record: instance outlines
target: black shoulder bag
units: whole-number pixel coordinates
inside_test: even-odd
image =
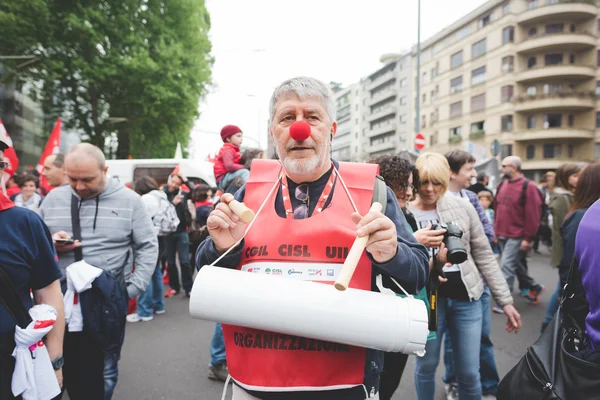
[[[574,269],[579,267],[575,257],[570,268],[567,284],[558,310],[553,319],[536,342],[528,348],[525,355],[502,380],[499,385],[497,395],[497,400],[530,399],[552,399],[567,400],[600,399],[600,365],[578,358],[576,354],[580,347],[585,348],[586,340],[584,332],[574,318],[570,315],[565,307],[565,302],[574,296]]]

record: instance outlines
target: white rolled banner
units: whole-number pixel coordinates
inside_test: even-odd
[[[404,297],[350,288],[345,291],[336,290],[333,285],[217,267],[203,266],[197,275],[192,289],[189,307],[191,316],[200,319],[245,327],[391,352],[416,353],[424,350],[428,334],[428,314],[424,302],[410,297]],[[290,266],[282,263],[281,268],[288,271]]]

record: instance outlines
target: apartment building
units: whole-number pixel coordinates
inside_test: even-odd
[[[341,89],[335,92],[336,97],[337,115],[337,132],[334,139],[332,149],[333,158],[340,161],[358,161],[360,157],[359,153],[363,147],[360,144],[362,139],[361,133],[363,106],[362,95],[362,89],[360,83],[356,83],[346,88]]]
[[[528,176],[534,177],[565,162],[589,161],[600,158],[600,113],[597,98],[600,94],[600,31],[599,10],[595,1],[525,0],[491,0],[421,44],[421,76],[417,78],[414,67],[411,81],[421,80],[421,98],[413,100],[421,102],[420,130],[425,134],[429,150],[443,152],[455,148],[468,149],[479,159],[490,157],[492,143],[497,139],[501,145],[501,156],[518,155],[523,159],[523,169]]]
[[[413,125],[411,116],[412,66],[411,53],[384,55],[381,60],[384,65],[361,81],[364,94],[363,105],[363,121],[362,132],[364,140],[361,144],[365,150],[359,160],[359,162],[369,157],[386,154],[395,154],[404,149],[411,149],[413,145]]]

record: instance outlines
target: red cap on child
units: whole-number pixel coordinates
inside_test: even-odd
[[[222,129],[220,133],[223,142],[226,142],[226,139],[231,136],[242,131],[240,128],[234,125],[227,125],[222,128]]]

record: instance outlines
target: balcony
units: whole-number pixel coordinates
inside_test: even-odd
[[[462,136],[460,135],[454,135],[449,137],[448,142],[450,144],[458,144],[462,142]]]
[[[372,137],[380,135],[386,133],[393,132],[395,131],[397,127],[397,123],[395,120],[392,119],[387,121],[393,121],[393,123],[391,122],[386,123],[382,124],[379,126],[369,130],[366,135],[368,137]]]
[[[555,50],[560,51],[564,50],[575,51],[575,52],[593,48],[596,46],[596,37],[586,32],[577,33],[563,32],[564,33],[550,34],[546,34],[530,38],[518,43],[516,49],[517,53],[525,55],[526,54],[546,52]]]
[[[596,102],[596,96],[594,92],[572,92],[570,93],[556,93],[542,94],[535,96],[522,96],[515,99],[517,112],[546,111],[554,110],[569,111],[585,111],[595,108]]]
[[[594,131],[592,130],[575,128],[550,128],[548,129],[535,129],[525,130],[514,134],[513,138],[516,142],[531,141],[543,141],[560,139],[571,140],[585,140],[594,138]]]
[[[385,117],[392,114],[396,114],[398,111],[398,107],[394,102],[390,102],[389,104],[374,112],[367,116],[367,121],[371,122],[372,121]]]
[[[383,90],[377,93],[367,100],[367,106],[371,106],[388,99],[398,94],[398,90],[393,86],[390,86],[390,87]]]
[[[598,11],[594,0],[582,1],[566,1],[562,0],[558,4],[544,5],[523,12],[517,16],[517,22],[522,25],[536,24],[554,20],[558,17],[562,20],[572,20],[577,21],[595,18]]]
[[[375,153],[386,150],[395,150],[396,148],[396,142],[395,138],[391,140],[383,143],[380,143],[369,146],[368,151],[370,153]]]
[[[368,84],[366,88],[370,91],[396,78],[396,71],[397,70],[393,69],[388,71],[376,78],[370,82]]]
[[[470,133],[469,135],[469,139],[472,140],[476,140],[483,139],[485,136],[485,131],[483,130],[479,130],[481,131],[475,131]]]
[[[578,162],[584,160],[577,160],[570,158],[562,157],[564,158],[541,159],[523,160],[522,165],[522,170],[555,170],[561,165],[567,163],[572,163],[576,161]]]
[[[527,69],[519,72],[516,79],[517,83],[522,83],[543,80],[547,80],[550,78],[558,78],[576,81],[580,81],[595,78],[596,74],[596,68],[591,66],[583,65],[563,64],[565,65],[557,65]]]

